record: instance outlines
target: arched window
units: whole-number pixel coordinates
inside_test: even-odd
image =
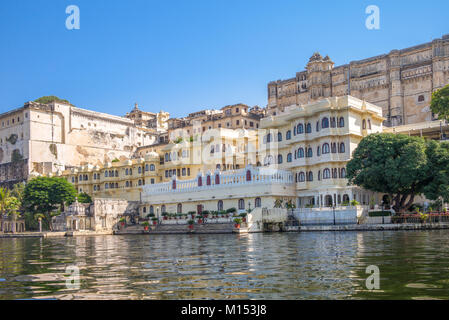
[[[304,132],[304,125],[301,123],[297,125],[297,130],[296,128],[297,134],[303,134]]]
[[[261,207],[261,197],[260,199],[259,197],[255,199],[255,207],[257,208]]]
[[[202,185],[202,177],[200,177],[202,176],[198,177],[198,186],[201,187]]]
[[[215,176],[215,185],[219,185],[220,183],[220,176],[221,175],[217,174]]]
[[[105,185],[105,189],[109,189],[109,184],[107,182]]]
[[[313,181],[313,173],[311,170],[308,174],[308,181]]]
[[[279,142],[283,141],[282,140],[282,133],[280,132],[279,131],[277,135],[278,141]]]
[[[127,186],[125,187],[129,187],[129,181],[126,181],[125,185]]]
[[[335,179],[338,177],[338,173],[337,175],[338,170],[335,168],[336,169],[332,169],[332,178]]]
[[[96,185],[94,185],[93,188],[94,191],[98,190],[97,189]]]
[[[304,154],[305,156],[304,151],[304,150],[303,148],[299,148],[298,151],[298,158],[304,158]]]
[[[308,133],[308,134],[312,133],[312,128],[311,123],[307,123],[306,128],[306,133]]]
[[[150,209],[149,213],[151,214],[154,214],[154,208],[151,204]]]
[[[318,173],[318,181],[322,180],[321,179],[321,170],[319,170]]]
[[[207,175],[206,183],[208,186],[211,185],[211,179],[210,175]]]
[[[155,171],[155,166],[156,165],[152,164],[150,166],[150,171]]]
[[[283,160],[283,159],[282,155],[278,155],[278,164],[282,164]]]
[[[251,181],[252,179],[251,171],[249,170],[247,170],[246,173],[246,181]]]
[[[290,140],[291,138],[291,131],[289,131],[291,130],[287,131],[286,136],[286,140]]]
[[[149,171],[149,166],[147,163],[145,166],[145,171]]]
[[[292,162],[292,153],[289,153],[287,156],[287,162]]]
[[[143,213],[146,213],[146,207],[143,207]]]
[[[118,174],[118,170],[116,170],[115,173],[115,177],[116,177],[120,176]]]
[[[372,129],[371,124],[371,122],[369,118],[368,121],[368,129],[371,130]]]
[[[332,117],[330,123],[331,128],[335,128],[336,126],[336,118],[334,117]]]
[[[138,185],[141,186],[142,184],[142,180],[139,179],[138,181]]]
[[[129,170],[127,167],[125,170],[125,175],[129,175]]]
[[[323,129],[328,128],[329,128],[329,119],[326,117],[325,117],[322,119],[321,126]]]
[[[118,188],[118,183],[115,183],[115,188]]]
[[[138,173],[141,174],[142,172],[142,168],[140,167],[138,167]]]
[[[342,128],[345,126],[345,122],[343,117],[340,117],[339,122],[339,127]]]
[[[161,207],[161,213],[166,213],[166,207],[167,206],[163,205]]]
[[[344,143],[340,143],[339,152],[341,153],[345,153],[345,144]]]
[[[318,146],[317,149],[317,156],[320,156],[321,155],[320,146]]]
[[[266,135],[266,143],[270,143],[272,141],[272,137],[271,133],[270,133]]]
[[[319,124],[321,123],[318,121],[316,123],[316,132],[319,132],[320,128]]]
[[[299,175],[299,179],[298,177],[299,182],[305,182],[305,174],[304,172],[300,172]]]
[[[311,147],[309,149],[308,147],[307,156],[308,158],[312,158],[313,156],[313,151]]]
[[[331,175],[330,171],[327,167],[325,170],[324,168],[323,175],[323,179],[330,179]]]
[[[296,126],[294,126],[293,131],[294,136],[296,136]]]
[[[331,152],[333,153],[337,153],[337,148],[336,143],[331,143]]]
[[[362,129],[366,129],[366,121],[367,120],[363,119],[362,124]]]
[[[177,212],[178,214],[182,213],[182,203],[178,203],[177,208]]]
[[[343,168],[341,170],[341,175],[340,175],[342,179],[346,178],[346,170],[347,169]]]
[[[244,199],[239,199],[238,204],[239,211],[240,210],[244,210],[245,208],[245,204]]]
[[[219,211],[223,211],[223,201],[221,200],[219,200],[217,204],[217,210]]]

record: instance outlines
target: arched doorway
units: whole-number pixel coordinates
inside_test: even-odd
[[[334,206],[333,205],[333,200],[331,195],[326,195],[325,198],[325,206],[330,207]]]

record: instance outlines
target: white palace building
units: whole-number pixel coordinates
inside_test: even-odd
[[[192,211],[200,212],[204,210],[217,211],[236,208],[240,211],[258,208],[274,209],[276,200],[280,200],[284,203],[291,201],[299,208],[310,207],[337,207],[347,203],[351,200],[356,200],[363,205],[380,202],[379,195],[348,184],[346,177],[346,165],[359,142],[369,134],[382,132],[382,108],[350,96],[329,98],[306,105],[295,105],[285,108],[283,112],[262,119],[260,125],[257,163],[247,163],[245,167],[238,170],[222,171],[218,169],[204,172],[200,170],[192,180],[181,180],[174,175],[169,182],[142,185],[141,202],[141,213],[153,213],[157,216],[164,212],[175,213],[184,213]]]

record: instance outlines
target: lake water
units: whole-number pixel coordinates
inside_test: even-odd
[[[232,234],[216,235],[153,235],[131,236],[103,236],[45,239],[32,238],[24,239],[0,239],[0,299],[54,298],[59,299],[430,299],[449,299],[449,230],[432,231],[356,232],[286,233],[236,235]],[[371,291],[366,288],[366,267],[376,265],[380,271],[380,289]],[[80,274],[80,289],[66,287],[67,266],[78,266]]]

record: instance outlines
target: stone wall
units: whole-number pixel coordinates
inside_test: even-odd
[[[6,187],[11,188],[14,184],[27,181],[28,177],[28,163],[26,159],[18,161],[0,164],[0,187]]]

